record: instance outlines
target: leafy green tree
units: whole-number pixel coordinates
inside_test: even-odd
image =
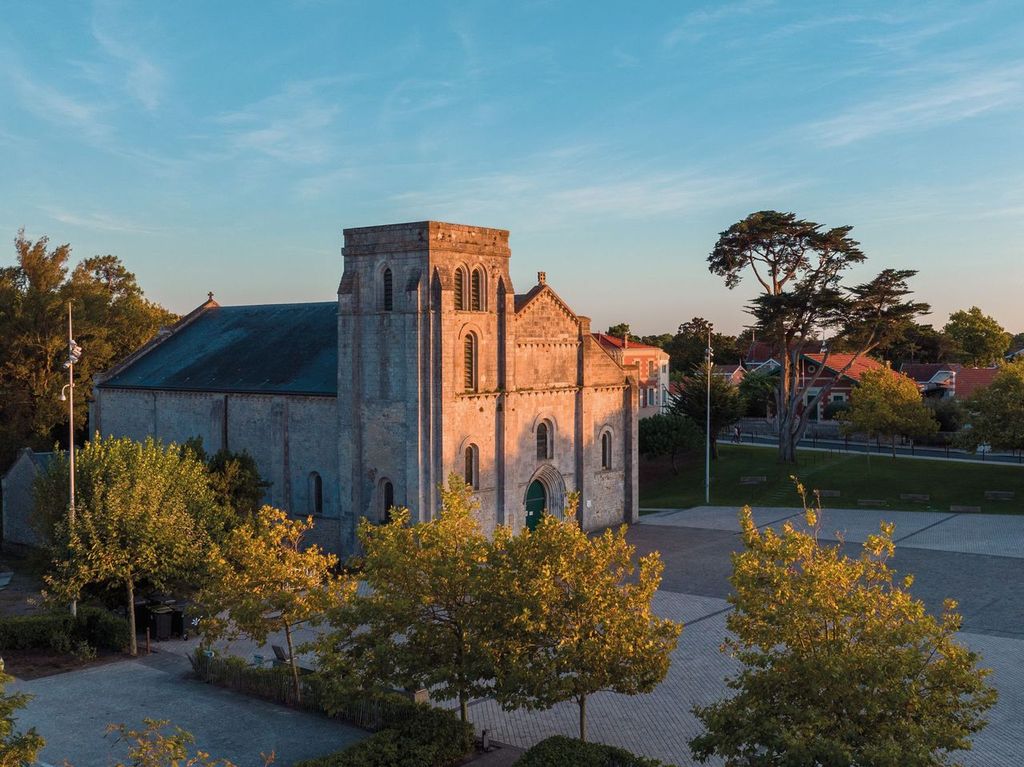
[[[15,712],[24,707],[32,697],[23,693],[6,693],[5,687],[15,679],[5,673],[2,659],[0,659],[0,767],[19,767],[26,765],[35,764],[38,753],[45,746],[45,741],[33,728],[24,733],[16,732]]]
[[[247,451],[235,452],[225,449],[221,449],[211,457],[207,454],[201,437],[192,437],[183,444],[181,449],[192,451],[196,458],[207,466],[211,488],[218,502],[225,508],[233,512],[235,521],[253,516],[260,509],[266,490],[272,484],[263,480],[255,460]]]
[[[732,290],[748,272],[761,288],[747,310],[755,319],[759,337],[771,342],[778,351],[782,368],[775,402],[779,431],[779,459],[786,463],[796,463],[796,447],[806,431],[810,414],[857,358],[886,343],[912,319],[928,309],[927,305],[904,300],[910,292],[906,284],[915,271],[886,269],[869,282],[848,288],[841,284],[849,270],[867,259],[856,241],[850,237],[851,226],[828,229],[785,212],[763,211],[751,214],[722,233],[708,258],[709,271],[724,278],[725,284]],[[831,336],[830,348],[844,346],[854,354],[834,379],[820,379],[822,364],[815,375],[802,378],[800,360],[819,329]],[[820,390],[808,400],[810,389]]]
[[[779,384],[779,377],[778,373],[748,372],[738,384],[739,392],[746,405],[745,415],[755,417],[769,417],[775,398],[775,392]]]
[[[970,428],[964,428],[958,436],[958,442],[967,449],[977,450],[980,445],[986,444],[997,450],[1015,451],[1024,449],[1024,360],[1017,360],[1002,367],[990,385],[977,391],[966,403],[967,418]]]
[[[349,608],[337,610],[331,620],[334,628],[319,644],[320,667],[324,675],[344,683],[353,674],[367,686],[430,688],[433,698],[459,700],[461,721],[468,721],[468,700],[487,691],[493,673],[483,631],[495,595],[483,593],[481,579],[494,545],[479,525],[472,489],[454,474],[441,490],[441,510],[436,519],[409,525],[409,509],[395,508],[388,523],[378,526],[363,518],[357,532],[365,554],[363,574],[370,592],[353,600]]]
[[[182,580],[197,577],[209,547],[209,530],[223,526],[221,514],[210,490],[204,466],[190,454],[185,454],[174,444],[165,446],[150,438],[140,444],[127,438],[97,437],[76,454],[76,521],[70,529],[66,515],[68,472],[67,454],[59,453],[36,482],[36,511],[50,530],[54,562],[45,579],[49,597],[60,600],[78,599],[88,585],[115,585],[123,590],[130,629],[130,653],[137,655],[134,597],[138,583],[145,582],[162,589]]]
[[[256,515],[232,529],[212,557],[210,577],[195,599],[209,616],[199,623],[205,641],[245,635],[262,645],[271,633],[284,631],[296,702],[302,699],[292,631],[298,623],[319,624],[327,611],[345,602],[354,592],[355,584],[332,574],[338,563],[337,556],[322,551],[317,545],[304,546],[304,539],[314,525],[311,517],[305,520],[289,519],[286,513],[265,505]]]
[[[993,317],[983,314],[979,307],[973,306],[969,309],[952,312],[943,332],[954,342],[958,361],[974,366],[989,366],[1001,361],[1009,349],[1012,337]]]
[[[932,412],[933,416],[939,425],[939,432],[959,432],[964,425],[967,417],[967,412],[961,401],[950,397],[930,398],[924,400],[925,404]]]
[[[679,325],[676,335],[663,348],[670,354],[670,370],[684,373],[688,373],[705,361],[709,330],[711,333],[711,342],[716,358],[722,360],[739,361],[742,352],[739,348],[735,337],[715,332],[711,322],[701,317],[696,317]]]
[[[714,459],[719,458],[717,438],[721,431],[735,424],[744,414],[746,406],[737,386],[720,376],[711,376],[710,391],[710,406],[711,452]],[[689,418],[696,426],[703,436],[707,431],[708,391],[707,365],[702,365],[690,375],[683,378],[672,409],[675,414]]]
[[[609,327],[606,334],[621,339],[627,339],[631,342],[640,340],[639,337],[631,333],[630,327],[629,323],[619,323]]]
[[[7,466],[20,446],[47,450],[55,439],[66,439],[67,407],[58,398],[67,377],[62,365],[66,356],[68,303],[73,309],[76,339],[85,350],[76,369],[76,423],[85,425],[92,377],[149,340],[160,327],[173,321],[176,316],[146,299],[133,274],[114,256],[99,256],[84,260],[69,272],[71,247],[66,244],[50,248],[46,236],[31,242],[21,230],[15,239],[16,266],[0,268],[0,470]]]
[[[923,603],[910,595],[912,575],[898,581],[886,560],[894,554],[893,525],[883,523],[879,534],[869,536],[858,558],[844,556],[841,544],[823,545],[817,539],[820,509],[806,508],[807,531],[785,522],[781,534],[757,528],[748,507],[740,516],[744,549],[733,555],[732,595],[723,650],[738,658],[743,668],[726,683],[733,694],[717,703],[693,708],[706,731],[689,742],[694,758],[703,763],[717,756],[731,767],[763,767],[797,765],[871,765],[875,767],[925,767],[947,765],[949,753],[971,747],[971,736],[985,727],[984,713],[995,703],[996,693],[985,681],[989,671],[977,667],[979,657],[954,639],[962,623],[954,601],[948,599],[939,618],[929,615]]]
[[[945,332],[935,329],[931,324],[921,324],[908,319],[903,325],[895,327],[891,337],[876,347],[875,354],[895,366],[903,362],[935,363],[953,361],[957,360],[957,348],[955,343]],[[846,351],[838,346],[835,351]]]
[[[602,690],[631,695],[651,691],[666,676],[682,625],[655,616],[651,603],[660,582],[663,565],[657,552],[640,558],[638,567],[633,560],[634,548],[626,542],[626,527],[591,538],[577,523],[572,500],[563,520],[546,514],[534,531],[524,530],[515,536],[503,534],[487,571],[495,637],[491,640],[497,672],[493,696],[506,708],[546,709],[557,703],[572,700],[579,706],[579,739],[587,739],[586,705],[589,697]]]
[[[888,368],[870,370],[863,373],[851,394],[849,409],[841,414],[846,433],[864,433],[870,437],[881,436],[891,439],[892,457],[896,458],[896,437],[901,436],[911,438],[921,438],[935,433],[938,429],[938,424],[931,409],[924,404],[916,384],[911,379]]]
[[[673,471],[677,471],[676,458],[679,453],[694,449],[701,443],[701,433],[691,419],[675,413],[653,415],[639,420],[638,450],[641,455],[654,458],[668,455],[671,459]]]

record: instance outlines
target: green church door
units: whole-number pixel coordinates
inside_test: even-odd
[[[525,504],[526,512],[526,525],[529,530],[534,530],[540,522],[543,513],[546,507],[546,494],[544,486],[539,480],[535,480],[529,487],[527,492]]]

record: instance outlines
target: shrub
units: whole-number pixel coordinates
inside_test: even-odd
[[[122,650],[128,644],[128,630],[127,621],[101,608],[80,606],[76,618],[67,613],[50,613],[0,618],[0,650],[47,649],[62,653],[70,653],[83,642],[95,648],[115,650]]]
[[[408,703],[408,717],[394,726],[380,731],[363,741],[333,754],[299,763],[296,767],[445,767],[456,763],[471,750],[473,743],[473,730],[471,724],[461,722],[452,712],[427,705]]]
[[[555,764],[559,767],[670,767],[656,760],[638,756],[623,749],[601,744],[584,742],[573,738],[557,735],[548,738],[538,743],[527,751],[516,763],[516,767],[550,767]]]

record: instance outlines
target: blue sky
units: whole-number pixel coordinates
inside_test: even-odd
[[[1018,0],[971,3],[671,2],[622,3],[566,2],[364,3],[310,2],[22,3],[9,5],[0,19],[0,232],[13,239],[18,228],[73,245],[75,257],[114,252],[135,272],[150,296],[177,311],[188,311],[212,289],[223,304],[333,299],[340,276],[342,228],[430,218],[511,229],[513,281],[520,292],[532,286],[537,270],[597,328],[625,320],[642,333],[666,331],[697,314],[734,333],[747,321],[741,309],[754,292],[748,281],[731,292],[707,272],[705,259],[719,232],[755,209],[789,210],[831,226],[851,223],[870,259],[858,278],[887,266],[920,269],[914,285],[940,326],[952,310],[977,304],[1014,332],[1024,330],[1024,8]],[[10,247],[0,250],[0,265],[13,261]]]

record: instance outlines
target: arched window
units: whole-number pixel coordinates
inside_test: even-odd
[[[455,310],[465,310],[465,271],[460,267],[455,270],[454,295]]]
[[[383,276],[383,309],[386,311],[392,311],[394,307],[393,278],[392,272],[389,267],[384,269]]]
[[[464,457],[464,478],[467,485],[474,490],[479,488],[479,474],[478,449],[476,445],[471,444],[465,448]]]
[[[475,391],[477,386],[477,367],[478,361],[476,339],[474,335],[471,333],[466,335],[464,342],[464,352],[463,367],[464,379],[463,381],[464,391],[469,392]]]
[[[321,515],[323,512],[323,485],[321,476],[315,471],[309,475],[309,513],[315,515]]]
[[[538,459],[546,460],[552,458],[551,443],[551,432],[549,424],[545,421],[541,421],[538,425],[536,431],[536,451]]]
[[[391,519],[391,511],[395,505],[394,490],[393,483],[389,480],[385,479],[381,482],[380,491],[381,502],[380,517],[382,522],[389,522]]]
[[[478,268],[473,270],[471,277],[470,304],[471,310],[476,311],[482,310],[483,280],[483,274],[481,269]]]
[[[602,469],[608,470],[612,468],[612,437],[610,432],[606,431],[601,436],[601,451]]]

